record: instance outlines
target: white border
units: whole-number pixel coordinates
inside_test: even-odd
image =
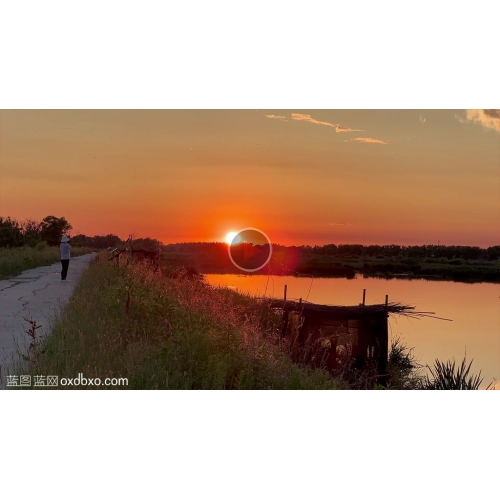
[[[89,0],[84,5],[57,0],[2,2],[0,6],[2,54],[0,88],[0,108],[121,108],[136,109],[181,108],[312,109],[443,108],[454,109],[499,107],[497,51],[498,29],[495,2],[477,0],[472,4],[429,1],[405,2],[390,0],[330,3],[313,0],[303,7],[284,1],[256,0],[250,4],[236,4],[227,0],[172,2],[144,0],[140,6],[135,2]]]
[[[498,28],[495,2],[480,0],[471,3],[378,1],[332,2],[309,1],[307,5],[256,0],[250,4],[215,0],[211,2],[122,2],[89,0],[86,4],[48,0],[0,3],[1,51],[0,108],[192,108],[299,109],[456,108],[500,108],[498,85]],[[489,458],[492,450],[499,449],[497,393],[400,393],[246,392],[242,393],[46,392],[2,391],[3,442],[1,495],[7,498],[151,498],[163,495],[185,499],[213,495],[219,498],[312,498],[341,492],[350,497],[373,496],[423,498],[488,498],[497,488],[498,465]],[[457,480],[459,467],[467,471]]]

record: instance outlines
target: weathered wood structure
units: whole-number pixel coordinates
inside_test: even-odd
[[[414,307],[397,303],[389,303],[387,294],[384,304],[365,305],[366,290],[363,290],[362,304],[354,306],[322,305],[299,300],[287,300],[287,286],[285,286],[283,299],[263,299],[268,308],[282,315],[281,336],[290,342],[292,354],[296,361],[305,362],[313,366],[334,370],[344,368],[362,370],[368,370],[375,374],[381,384],[385,383],[389,350],[388,339],[388,318],[390,314],[400,314],[416,318],[425,317],[435,317],[433,312],[416,312]]]
[[[301,353],[301,359],[314,364],[323,363],[329,371],[338,368],[351,361],[355,368],[362,369],[369,367],[375,368],[381,377],[387,372],[388,344],[388,313],[399,311],[399,307],[387,304],[379,304],[367,306],[329,306],[297,301],[281,300],[277,299],[268,301],[269,308],[283,311],[283,319],[282,336],[295,335],[295,342]]]
[[[418,319],[424,317],[452,321],[445,318],[436,317],[433,312],[423,312],[415,311],[415,307],[394,302],[390,303],[386,294],[384,304],[365,305],[366,291],[364,289],[362,303],[356,306],[321,305],[303,301],[287,300],[287,288],[285,284],[284,299],[263,299],[268,308],[282,313],[282,337],[290,340],[293,355],[297,361],[332,370],[347,367],[361,370],[368,369],[376,374],[379,383],[385,385],[388,359],[388,319],[390,314],[404,315]]]

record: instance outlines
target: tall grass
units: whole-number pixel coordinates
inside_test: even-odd
[[[180,274],[175,277],[163,276],[153,273],[147,264],[119,267],[108,262],[105,257],[96,259],[83,274],[69,303],[58,319],[52,333],[42,345],[30,367],[31,375],[57,374],[61,377],[75,377],[80,373],[89,378],[128,378],[128,388],[135,389],[332,389],[345,386],[325,371],[296,366],[278,346],[276,324],[253,306],[254,300],[225,289],[211,287],[199,279]]]
[[[122,267],[108,262],[105,254],[101,254],[84,272],[67,306],[58,317],[51,335],[41,343],[31,339],[33,348],[24,359],[29,361],[29,367],[23,367],[22,373],[72,378],[81,373],[87,378],[128,378],[128,389],[296,389],[383,388],[377,384],[378,374],[368,371],[353,371],[348,363],[340,370],[330,373],[323,369],[310,368],[300,361],[293,363],[293,347],[288,339],[281,339],[281,317],[266,309],[249,295],[243,295],[226,288],[210,286],[199,276],[177,271],[158,275],[145,263]],[[456,367],[454,362],[443,363],[436,361],[435,368],[429,368],[432,377],[423,374],[411,350],[399,339],[394,339],[389,352],[387,382],[387,389],[477,389],[481,381],[480,376],[470,375],[471,364]]]
[[[477,390],[480,386],[483,380],[479,371],[479,374],[470,374],[472,359],[468,365],[464,357],[460,365],[456,364],[455,360],[444,362],[436,359],[433,367],[428,367],[432,377],[426,376],[423,388],[427,389],[446,390]]]
[[[482,382],[481,371],[477,374],[471,373],[472,359],[468,364],[465,356],[459,365],[454,359],[444,362],[436,359],[433,366],[426,366],[426,370],[417,361],[412,351],[399,337],[392,341],[388,362],[388,388],[393,389],[451,390],[478,390]],[[490,388],[491,384],[486,388]]]
[[[0,248],[0,279],[6,279],[21,273],[26,270],[41,266],[54,264],[60,260],[60,251],[59,247],[55,247],[47,246],[46,242],[42,242],[33,247],[28,246],[9,248]],[[79,256],[90,252],[90,249],[82,248],[71,248],[71,256]]]
[[[423,366],[419,364],[414,354],[413,349],[407,346],[401,337],[397,337],[392,340],[389,352],[387,369],[388,367],[387,386],[390,389],[402,389],[406,390],[421,389],[423,385],[424,376],[422,372]]]

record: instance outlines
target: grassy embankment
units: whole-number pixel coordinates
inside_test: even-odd
[[[296,365],[277,344],[277,329],[268,318],[265,328],[260,314],[248,306],[253,301],[250,297],[237,294],[227,289],[213,289],[198,279],[188,279],[182,276],[174,278],[156,275],[146,266],[137,264],[129,267],[115,267],[102,255],[84,272],[69,303],[58,319],[51,335],[33,356],[30,365],[30,374],[35,375],[57,374],[61,377],[76,377],[80,373],[89,378],[128,378],[128,389],[335,389],[347,386],[326,372]]]
[[[11,248],[0,248],[0,279],[6,279],[17,275],[26,270],[41,266],[50,265],[60,261],[60,251],[59,247],[48,246],[44,243],[40,243],[34,247],[27,246]],[[71,253],[72,257],[87,254],[93,250],[85,248],[72,248]]]
[[[101,254],[83,274],[68,305],[60,315],[50,336],[42,343],[34,341],[35,348],[23,356],[28,363],[20,372],[35,375],[56,374],[60,377],[75,378],[81,372],[85,378],[128,378],[128,389],[308,389],[379,388],[373,373],[359,373],[348,370],[334,374],[292,363],[290,356],[293,346],[280,339],[281,319],[260,308],[256,300],[228,289],[210,287],[201,279],[184,273],[159,276],[146,265],[137,264],[120,268],[108,262],[105,254]],[[432,378],[424,374],[408,348],[397,339],[391,346],[388,362],[388,388],[396,389],[477,388],[481,382],[480,376],[469,375],[470,366],[436,362]]]

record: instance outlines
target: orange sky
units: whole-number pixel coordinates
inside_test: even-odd
[[[39,219],[47,215],[64,216],[74,227],[73,233],[151,236],[166,243],[184,241],[224,241],[226,232],[251,226],[263,230],[275,243],[292,244],[358,243],[371,244],[457,244],[487,246],[500,243],[500,113],[457,110],[123,110],[1,110],[0,115],[0,216]]]

